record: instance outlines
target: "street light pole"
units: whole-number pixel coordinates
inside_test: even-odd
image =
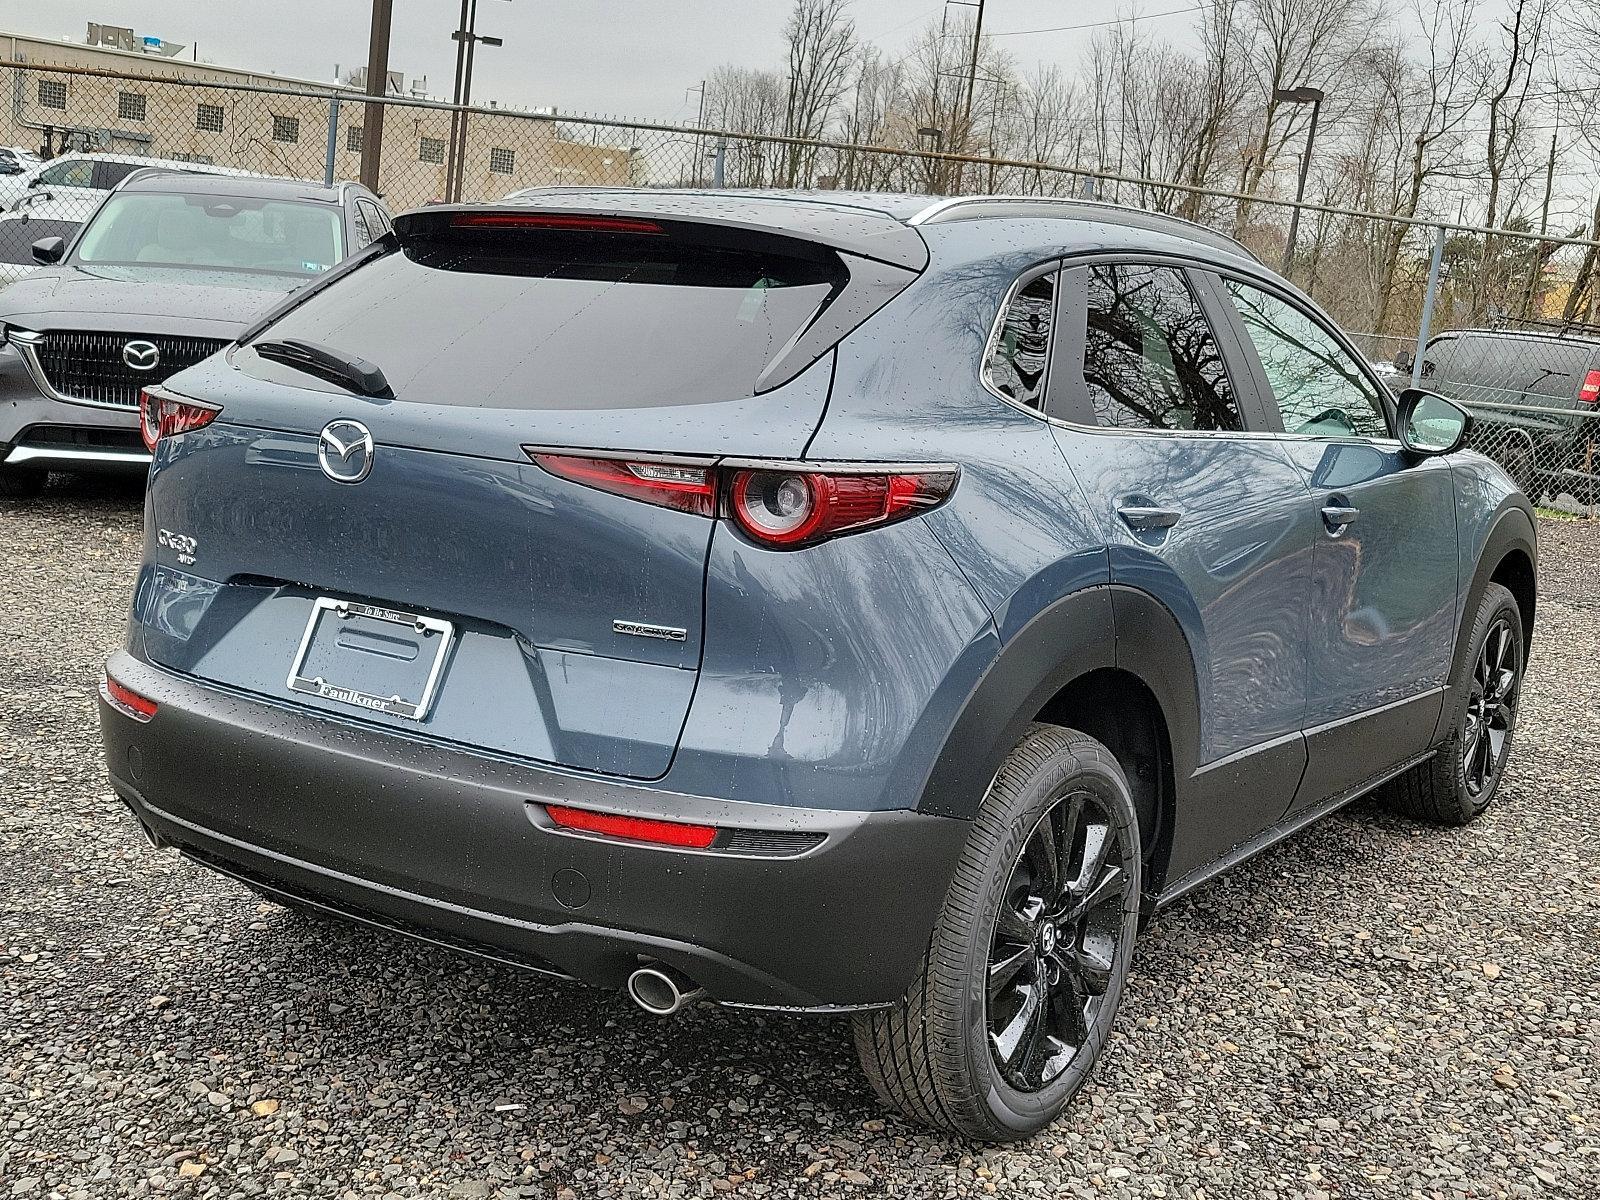
[[[1296,204],[1292,212],[1281,271],[1285,276],[1289,275],[1296,245],[1301,208],[1305,193],[1312,150],[1316,134],[1321,104],[1326,94],[1320,89],[1307,86],[1290,89],[1277,88],[1274,93],[1274,99],[1291,103],[1310,103],[1312,107],[1307,137],[1301,158],[1296,195]]]
[[[452,113],[449,153],[447,159],[446,200],[459,202],[464,181],[464,163],[467,128],[467,115],[463,110],[470,105],[472,78],[476,45],[480,43],[497,47],[503,45],[503,38],[476,35],[475,30],[477,0],[463,0],[463,24],[451,37],[458,42],[458,52],[455,108]]]

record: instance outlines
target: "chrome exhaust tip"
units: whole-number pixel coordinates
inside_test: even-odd
[[[695,985],[684,975],[672,968],[657,964],[638,968],[628,976],[626,990],[630,998],[646,1012],[663,1017],[673,1015],[705,994],[704,989]]]
[[[149,845],[155,850],[164,850],[168,848],[168,844],[144,818],[132,802],[123,797],[118,796]]]

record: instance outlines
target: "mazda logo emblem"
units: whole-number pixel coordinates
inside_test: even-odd
[[[323,472],[330,480],[345,484],[356,484],[365,479],[372,468],[375,445],[369,430],[362,424],[353,420],[341,419],[330,422],[320,433],[318,443],[318,461]]]
[[[158,347],[150,341],[141,339],[127,341],[122,348],[122,359],[129,368],[139,371],[150,371],[156,368],[160,361],[160,352]]]

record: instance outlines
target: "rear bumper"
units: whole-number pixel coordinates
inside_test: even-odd
[[[902,994],[914,974],[970,827],[963,821],[906,811],[840,812],[721,800],[499,761],[212,689],[119,652],[107,666],[116,679],[160,705],[153,720],[141,724],[101,701],[101,720],[114,788],[158,837],[205,865],[384,927],[605,987],[618,988],[642,959],[677,967],[721,1002],[778,1008],[839,1009],[889,1004]],[[545,802],[750,831],[738,850],[679,850],[557,831],[547,820]]]

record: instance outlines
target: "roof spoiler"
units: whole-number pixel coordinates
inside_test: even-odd
[[[868,259],[920,273],[928,263],[928,248],[916,230],[886,214],[825,204],[765,199],[746,195],[708,196],[621,189],[612,191],[532,193],[495,204],[435,205],[409,210],[393,218],[400,239],[443,233],[463,216],[487,226],[497,213],[511,225],[520,214],[532,226],[539,218],[571,220],[578,229],[583,219],[594,220],[596,230],[611,223],[619,233],[625,223],[666,222],[679,225],[699,225],[793,239],[827,247],[844,254]]]

